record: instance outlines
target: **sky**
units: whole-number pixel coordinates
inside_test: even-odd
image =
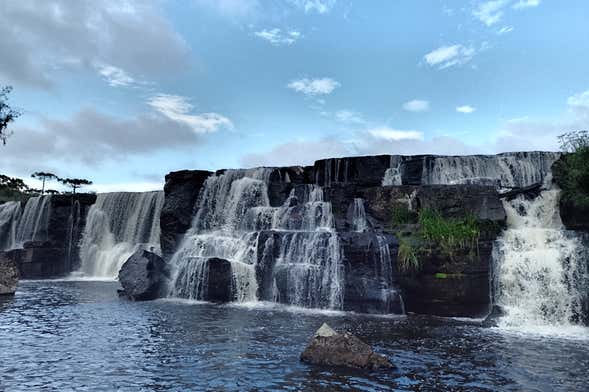
[[[471,154],[526,150],[558,150],[557,135],[570,130],[589,129],[589,3],[585,0],[504,0],[482,1],[420,0],[166,0],[111,1],[105,0],[4,0],[0,2],[0,85],[14,86],[9,102],[24,113],[10,128],[13,133],[5,147],[0,146],[0,173],[26,178],[31,186],[39,185],[28,176],[34,171],[50,171],[62,176],[94,180],[93,191],[138,191],[162,188],[165,174],[174,170],[311,164],[320,158],[378,154]]]

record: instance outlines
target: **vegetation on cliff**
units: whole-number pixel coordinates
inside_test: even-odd
[[[565,153],[560,160],[556,162],[553,168],[553,173],[556,180],[562,191],[561,197],[563,202],[573,204],[585,208],[589,207],[589,131],[576,131],[562,134],[559,138],[561,148]]]
[[[430,209],[421,209],[417,215],[417,230],[407,233],[398,232],[397,236],[399,240],[398,261],[399,269],[403,271],[417,271],[421,269],[420,255],[430,254],[436,252],[454,262],[458,254],[466,253],[471,260],[476,256],[482,224],[473,215],[469,214],[459,218],[446,218],[438,211]]]

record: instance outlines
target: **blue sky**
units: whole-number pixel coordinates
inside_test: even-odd
[[[23,177],[37,170],[51,170],[63,176],[92,178],[96,191],[157,189],[168,171],[188,168],[213,169],[249,166],[311,164],[314,160],[332,156],[429,153],[446,154],[493,153],[514,150],[557,150],[556,136],[566,130],[589,128],[589,5],[586,1],[520,0],[471,1],[251,0],[57,1],[2,1],[0,15],[7,23],[0,24],[0,45],[9,56],[0,60],[0,83],[14,86],[11,102],[25,112],[12,127],[14,134],[0,153],[2,172]]]

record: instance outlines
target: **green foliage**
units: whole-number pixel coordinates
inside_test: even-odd
[[[398,236],[399,240],[398,257],[398,266],[399,270],[404,271],[418,271],[421,267],[420,263],[415,250],[411,243],[406,239],[401,238],[401,236]]]
[[[480,235],[480,230],[479,223],[473,215],[468,215],[462,218],[444,218],[438,211],[426,209],[422,209],[419,213],[419,223],[420,225],[419,234],[430,247],[439,247],[442,253],[453,259],[457,252],[461,250],[470,250],[471,256],[475,256],[472,252],[478,249],[477,245]]]
[[[573,203],[580,206],[589,206],[589,131],[576,131],[563,134],[559,138],[561,148],[566,154],[555,165],[553,171],[558,183],[562,190],[561,196],[563,201]]]
[[[72,189],[73,194],[75,194],[77,189],[81,188],[83,186],[89,185],[93,184],[93,182],[86,179],[71,178],[67,178],[63,179],[58,177],[58,181]]]
[[[21,115],[21,112],[11,107],[8,103],[8,96],[12,90],[12,86],[6,86],[4,87],[0,87],[0,141],[5,145],[8,137],[12,134],[7,129],[8,125]]]
[[[407,224],[414,223],[416,220],[416,214],[408,208],[407,204],[398,202],[400,203],[394,203],[392,207],[391,218],[391,225],[394,227]]]

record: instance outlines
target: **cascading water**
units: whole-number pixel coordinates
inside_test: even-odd
[[[364,204],[364,199],[360,198],[355,198],[353,202],[352,218],[353,230],[357,232],[363,232],[368,230],[368,224]]]
[[[552,189],[543,192],[535,199],[530,201],[521,196],[511,201],[504,202],[507,218],[508,228],[497,241],[494,248],[495,270],[495,289],[494,302],[502,307],[506,313],[500,321],[500,327],[534,330],[568,327],[578,324],[581,315],[583,302],[586,298],[589,287],[589,274],[587,270],[587,250],[576,233],[564,230],[561,222],[558,208],[559,190]]]
[[[35,197],[31,197],[27,202],[20,218],[15,240],[14,247],[22,247],[27,241],[46,241],[48,238],[48,230],[50,211],[50,202],[51,196],[39,196]]]
[[[160,235],[159,219],[164,199],[164,192],[149,192],[139,193],[120,192],[114,193],[99,194],[95,204],[90,208],[87,218],[80,250],[81,266],[80,272],[85,276],[93,277],[112,278],[116,277],[121,266],[132,253],[141,248],[156,252],[160,251],[159,239]]]
[[[494,185],[502,188],[527,186],[536,183],[543,183],[546,176],[550,173],[550,169],[555,160],[559,157],[560,153],[534,152],[524,152],[522,153],[508,153],[493,155],[442,157],[435,157],[431,166],[424,166],[423,184],[469,184]]]
[[[256,269],[259,258],[270,254],[273,261],[271,298],[261,298],[300,306],[332,308],[342,308],[340,243],[334,228],[331,204],[324,201],[322,188],[312,185],[295,186],[282,207],[270,207],[268,195],[268,181],[274,169],[262,168],[249,170],[230,170],[212,177],[207,180],[199,198],[198,210],[191,228],[171,262],[176,269],[169,295],[202,300],[207,288],[207,260],[213,256],[227,260],[231,263],[233,299],[241,302],[258,300],[258,285]],[[277,232],[278,240],[271,236],[258,246],[261,232]]]
[[[0,205],[0,250],[6,250],[16,248],[17,231],[21,213],[21,202],[8,202]]]

